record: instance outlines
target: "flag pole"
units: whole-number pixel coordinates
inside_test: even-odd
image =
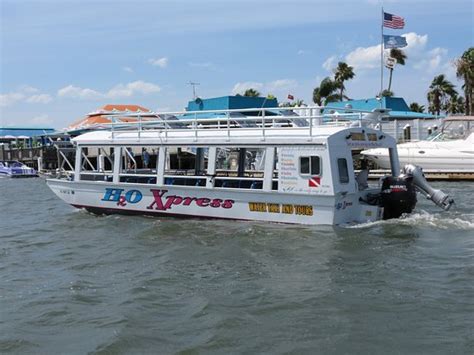
[[[383,6],[382,4],[381,15],[381,41],[380,60],[380,71],[381,69],[380,78],[381,78],[380,85],[380,91],[379,95],[380,99],[380,106],[382,109],[382,101],[383,81],[383,48],[384,44],[383,37],[384,14]]]

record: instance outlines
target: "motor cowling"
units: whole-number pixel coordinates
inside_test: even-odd
[[[380,205],[384,208],[383,219],[399,218],[403,214],[412,212],[415,207],[417,200],[416,193],[416,189],[413,183],[413,176],[409,175],[401,175],[397,177],[390,176],[385,177],[382,181],[382,186],[380,198]]]

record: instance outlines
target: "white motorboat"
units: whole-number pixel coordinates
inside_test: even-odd
[[[440,129],[435,131],[427,140],[421,141],[398,144],[397,147],[399,159],[401,165],[410,164],[416,164],[423,168],[424,172],[443,173],[474,173],[474,116],[456,116],[445,118]],[[362,151],[361,154],[365,156],[377,164],[379,168],[386,169],[390,168],[390,162],[388,154],[385,150],[376,148]]]
[[[37,177],[38,175],[37,171],[18,161],[10,161],[4,160],[6,161],[0,161],[0,177],[22,178],[31,177]]]
[[[362,118],[359,124],[335,122],[315,126],[314,121],[321,121],[321,116],[307,117],[309,125],[288,124],[294,117],[286,115],[266,116],[266,109],[252,109],[262,113],[256,117],[235,117],[230,109],[223,117],[204,118],[182,119],[180,127],[171,127],[160,120],[154,128],[149,121],[144,127],[139,121],[136,127],[124,127],[86,133],[73,139],[76,149],[74,168],[62,177],[47,180],[48,186],[63,200],[71,205],[97,213],[112,213],[183,217],[214,218],[304,224],[337,224],[357,223],[398,217],[413,210],[416,203],[416,189],[422,191],[439,206],[447,211],[453,202],[445,193],[430,188],[419,169],[409,165],[401,176],[395,139],[376,129],[368,127]],[[361,182],[354,169],[353,156],[357,152],[372,147],[383,148],[389,151],[392,172],[381,180],[381,185],[371,186]],[[384,113],[370,112],[364,117],[371,120]]]

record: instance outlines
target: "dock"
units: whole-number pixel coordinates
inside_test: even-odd
[[[426,179],[430,181],[474,181],[474,172],[458,171],[448,172],[428,170],[424,170],[424,174]],[[380,169],[375,170],[370,170],[369,175],[369,179],[374,180],[378,179],[385,175],[390,174],[390,170]]]

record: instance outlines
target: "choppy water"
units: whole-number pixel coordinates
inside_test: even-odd
[[[474,183],[452,183],[434,184],[452,194],[458,203],[455,209],[445,214],[422,198],[415,214],[403,220],[380,222],[349,228],[305,227],[243,222],[161,219],[121,216],[98,217],[65,205],[50,192],[42,179],[25,180],[1,179],[0,184],[0,353],[77,354],[139,354],[144,353],[173,354],[227,353],[308,354],[473,354],[474,341]]]

